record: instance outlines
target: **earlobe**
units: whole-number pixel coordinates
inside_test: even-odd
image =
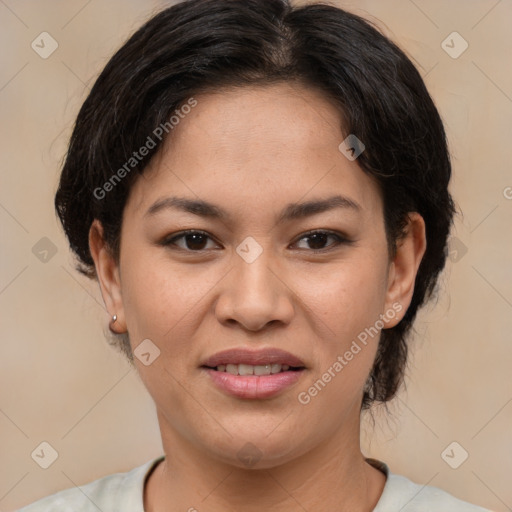
[[[94,261],[98,281],[105,306],[110,316],[109,328],[114,332],[119,334],[126,332],[126,326],[121,291],[121,285],[118,265],[104,239],[103,232],[103,228],[99,220],[95,219],[91,225],[89,232],[89,244],[91,255]]]
[[[408,223],[405,229],[405,235],[397,243],[396,253],[389,267],[388,278],[388,284],[384,316],[385,329],[391,328],[398,324],[405,314],[412,300],[417,272],[426,249],[426,239],[425,224],[424,220],[420,214],[416,212],[410,212],[408,215]],[[385,313],[389,311],[394,311],[397,313],[389,316]]]

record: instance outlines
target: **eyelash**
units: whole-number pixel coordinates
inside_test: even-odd
[[[339,233],[328,230],[313,230],[305,233],[300,236],[294,244],[305,238],[311,237],[316,234],[323,234],[334,238],[336,242],[323,249],[310,249],[310,252],[317,253],[325,253],[342,244],[349,245],[353,243],[353,241],[348,239]],[[197,250],[185,249],[176,245],[175,242],[180,239],[184,238],[188,235],[197,234],[202,235],[212,240],[214,239],[206,232],[199,230],[187,230],[180,233],[169,236],[163,239],[159,244],[166,247],[175,246],[171,248],[191,253],[201,253],[210,249],[203,249]],[[306,249],[298,249],[301,250],[308,250]]]

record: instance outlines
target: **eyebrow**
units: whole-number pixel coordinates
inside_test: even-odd
[[[331,210],[335,208],[340,208],[352,210],[358,213],[362,210],[361,206],[355,201],[345,196],[340,195],[336,195],[329,198],[298,203],[291,203],[286,206],[278,217],[276,223],[279,224],[284,222],[303,218]],[[169,209],[174,209],[197,215],[201,217],[228,221],[232,218],[229,213],[218,206],[203,200],[180,197],[167,197],[157,200],[146,212],[143,217],[150,217],[162,211]]]

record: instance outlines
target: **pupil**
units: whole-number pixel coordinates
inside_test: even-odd
[[[188,249],[196,249],[200,250],[204,248],[205,242],[205,236],[201,234],[188,234],[190,235],[186,235],[187,245]],[[192,242],[189,241],[192,239]]]
[[[317,233],[310,235],[308,238],[310,245],[311,248],[316,249],[320,249],[324,247],[325,245],[326,239],[328,235],[324,233]]]

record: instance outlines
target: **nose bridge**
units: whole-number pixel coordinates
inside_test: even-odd
[[[269,247],[264,248],[254,240],[246,240],[237,247],[237,253],[234,259],[235,271],[234,285],[236,290],[238,300],[243,303],[244,299],[249,302],[254,301],[259,302],[262,307],[270,302],[273,302],[276,294],[276,278],[271,269],[273,258]]]
[[[258,294],[262,293],[268,296],[274,295],[275,283],[271,282],[275,280],[275,276],[271,269],[272,259],[271,250],[268,248],[258,250],[247,243],[244,248],[241,243],[237,250],[237,255],[235,258],[235,273],[243,290],[244,284],[247,289],[247,294]],[[249,251],[243,255],[243,249],[247,250],[247,245],[249,245]]]
[[[237,247],[236,252],[233,256],[233,270],[230,274],[229,280],[217,305],[217,314],[220,321],[235,321],[241,324],[247,329],[256,330],[261,328],[268,323],[277,320],[288,324],[293,314],[293,308],[287,289],[277,276],[277,264],[270,247],[264,247],[249,237]]]

